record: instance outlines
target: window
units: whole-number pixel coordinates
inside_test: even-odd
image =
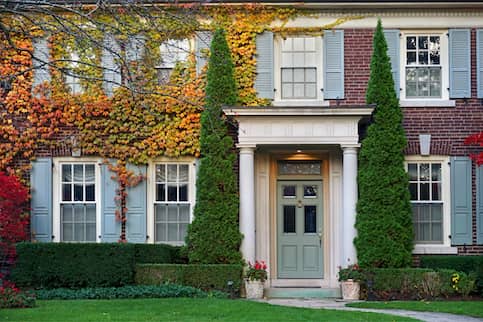
[[[161,64],[156,67],[158,71],[158,78],[160,83],[163,84],[168,82],[172,71],[175,67],[178,62],[182,62],[186,61],[191,50],[190,48],[190,44],[188,39],[176,40],[175,38],[161,44],[160,48]]]
[[[279,68],[276,73],[276,82],[280,85],[276,86],[276,100],[288,101],[293,100],[322,100],[321,93],[318,89],[322,87],[322,46],[320,37],[307,37],[297,36],[295,37],[288,37],[284,39],[279,39],[278,45],[279,49],[279,55],[278,60]]]
[[[400,79],[402,91],[401,94],[401,99],[414,101],[421,100],[425,101],[432,100],[449,100],[449,93],[447,89],[449,86],[449,67],[448,44],[448,38],[446,32],[431,32],[423,33],[411,32],[403,33],[401,40],[401,75]],[[405,106],[405,100],[402,105]]]
[[[156,164],[155,169],[155,199],[154,210],[155,232],[155,242],[182,244],[185,239],[192,209],[191,201],[192,197],[192,192],[190,188],[190,168],[189,164],[178,163],[166,163],[164,164]]]
[[[96,200],[96,172],[94,163],[61,163],[61,174],[60,219],[60,240],[64,242],[96,242],[97,207]]]
[[[444,213],[443,206],[443,195],[442,186],[443,182],[442,173],[442,164],[436,162],[412,163],[407,164],[410,183],[409,184],[413,214],[413,220],[416,243],[433,244],[443,244]]]
[[[76,78],[76,73],[75,71],[78,67],[80,58],[78,54],[74,51],[71,51],[70,57],[69,68],[66,74],[65,75],[65,84],[69,87],[72,94],[79,94],[83,92],[83,90],[81,86],[80,80],[77,76]]]
[[[441,98],[441,62],[440,58],[441,54],[440,36],[430,35],[419,35],[415,36],[406,36],[406,97],[430,97]]]

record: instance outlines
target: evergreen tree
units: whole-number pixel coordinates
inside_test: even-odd
[[[187,239],[188,256],[191,263],[241,263],[242,258],[239,249],[242,237],[239,231],[238,220],[239,202],[236,176],[233,170],[236,157],[233,147],[233,141],[229,134],[222,110],[223,105],[235,105],[237,100],[237,94],[234,76],[234,69],[229,49],[223,29],[217,29],[214,34],[210,50],[210,58],[208,64],[205,107],[201,117],[201,135],[200,140],[202,156],[198,171],[196,205],[194,211],[194,221],[189,227]]]
[[[406,145],[406,139],[402,123],[402,114],[394,88],[390,62],[387,52],[387,46],[380,19],[374,35],[370,77],[366,97],[367,104],[376,104],[375,110],[373,114],[373,123],[368,127],[367,136],[362,142],[359,158],[358,182],[359,186],[359,198],[357,209],[356,227],[358,234],[354,242],[356,247],[359,263],[362,267],[404,267],[411,264],[411,255],[413,247],[413,234],[412,215],[408,185],[408,177],[404,167],[404,159],[403,150]]]

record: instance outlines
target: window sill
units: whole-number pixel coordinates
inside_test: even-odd
[[[456,101],[454,100],[431,99],[430,99],[401,99],[400,102],[400,106],[403,107],[455,107],[456,105]]]
[[[313,100],[305,100],[302,99],[298,100],[283,100],[273,101],[272,104],[273,106],[294,107],[326,107],[330,106],[330,102],[329,101]]]
[[[428,254],[457,254],[458,250],[457,247],[454,247],[442,245],[415,245],[414,249],[413,250],[413,254],[421,255]]]

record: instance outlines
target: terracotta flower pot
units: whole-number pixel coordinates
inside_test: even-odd
[[[345,300],[359,300],[360,296],[360,286],[359,282],[354,281],[351,279],[345,281],[341,281],[341,285],[342,297]]]
[[[250,281],[252,280],[246,280],[245,282],[246,296],[247,299],[259,299],[263,298],[264,284],[265,283],[258,280]]]

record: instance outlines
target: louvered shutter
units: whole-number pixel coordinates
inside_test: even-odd
[[[257,73],[255,83],[255,88],[260,98],[273,99],[274,97],[274,78],[273,61],[274,57],[273,50],[274,43],[273,42],[273,33],[268,31],[258,34],[256,38],[256,49],[257,53],[256,60],[256,71]]]
[[[33,41],[33,56],[32,60],[33,68],[33,77],[32,88],[35,89],[39,85],[45,82],[51,82],[51,77],[48,64],[50,60],[50,54],[48,44],[48,40],[45,38],[34,38]]]
[[[195,43],[196,63],[197,74],[200,74],[203,68],[208,62],[208,52],[210,48],[212,37],[212,33],[209,31],[200,31],[196,33]]]
[[[470,56],[470,29],[449,29],[449,44],[450,74],[449,78],[450,84],[450,98],[471,98],[471,70],[470,63],[471,65]]]
[[[394,82],[394,86],[397,98],[399,98],[400,92],[400,30],[384,30],[384,35],[386,39],[387,45],[387,53],[390,59],[391,65],[391,70]]]
[[[476,42],[477,52],[477,58],[476,56],[477,64],[477,97],[479,98],[483,98],[483,29],[479,29],[475,32],[477,32]]]
[[[102,227],[101,232],[101,238],[102,242],[117,242],[120,238],[121,227],[120,222],[116,218],[115,212],[117,208],[116,201],[116,191],[118,188],[118,183],[110,177],[115,174],[109,170],[107,164],[101,164],[101,206],[102,204],[101,213],[101,223]]]
[[[483,242],[483,165],[476,168],[476,204],[477,226],[477,243],[481,245]]]
[[[127,212],[126,233],[128,242],[133,243],[146,243],[146,211],[147,183],[145,178],[134,187],[128,187],[126,205],[128,210]],[[139,174],[145,177],[146,175],[146,166],[144,165],[136,166],[128,163],[127,169],[134,172],[135,174]]]
[[[121,84],[121,70],[119,61],[120,59],[120,47],[113,35],[106,34],[104,38],[103,44],[103,48],[101,60],[101,64],[103,68],[103,77],[104,81],[103,86],[106,95],[111,96],[113,95],[113,91]]]
[[[51,242],[53,238],[52,233],[52,158],[39,158],[32,162],[32,167],[30,175],[31,193],[31,214],[30,218],[31,224],[31,230],[32,240],[43,242]]]
[[[344,99],[344,34],[343,30],[326,30],[324,33],[324,99]]]
[[[458,245],[471,244],[471,237],[472,233],[471,226],[472,219],[471,188],[471,160],[467,157],[452,157],[451,160],[451,241],[452,245]]]

